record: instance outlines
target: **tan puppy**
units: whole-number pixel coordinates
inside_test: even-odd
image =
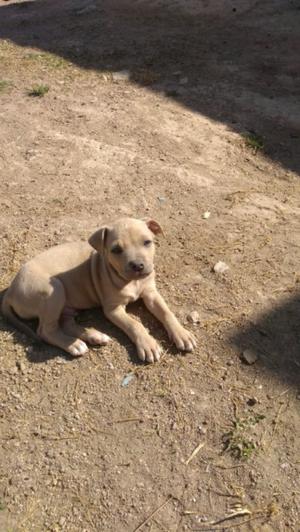
[[[105,316],[125,332],[136,346],[139,359],[151,362],[159,360],[162,348],[141,324],[126,313],[126,305],[140,298],[144,300],[146,306],[158,320],[162,322],[170,338],[180,350],[191,351],[197,343],[190,332],[183,328],[156,289],[153,265],[154,251],[154,235],[162,232],[158,223],[152,220],[146,222],[136,219],[124,218],[109,226],[102,227],[91,236],[88,243],[81,242],[59,245],[44,252],[28,262],[23,266],[4,295],[1,312],[18,328],[30,335],[36,337],[32,330],[18,319],[39,318],[37,336],[49,343],[57,346],[74,356],[80,356],[88,351],[87,343],[94,345],[106,344],[111,338],[93,328],[84,328],[78,325],[74,318],[76,310],[102,306]]]

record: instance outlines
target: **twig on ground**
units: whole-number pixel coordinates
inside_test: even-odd
[[[138,532],[144,526],[153,519],[154,516],[164,507],[172,500],[172,496],[171,496],[155,510],[139,525],[135,528],[133,532]]]
[[[202,448],[204,447],[205,443],[206,442],[200,442],[196,448],[193,451],[187,460],[186,459],[185,465],[188,465],[191,461],[198,453],[201,449]]]
[[[214,532],[220,530],[220,531],[229,530],[229,529],[239,527],[252,521],[263,517],[262,515],[257,515],[245,520],[241,521],[238,523],[236,523],[219,527],[214,528]],[[197,528],[191,529],[195,532],[211,532],[211,525],[210,527],[206,526],[206,528]]]
[[[204,463],[209,466],[211,466],[214,468],[218,468],[223,470],[227,470],[234,469],[241,467],[246,467],[246,464],[239,464],[231,466],[224,466],[220,464],[216,464],[211,462],[211,463],[204,459],[200,458],[200,461]]]
[[[144,420],[141,418],[131,417],[133,418],[129,418],[119,419],[111,422],[110,424],[114,424],[130,422],[141,422]]]

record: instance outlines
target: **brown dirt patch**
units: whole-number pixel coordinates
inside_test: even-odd
[[[158,286],[183,323],[193,309],[200,314],[200,324],[191,325],[200,344],[195,353],[183,357],[170,346],[162,329],[138,303],[132,309],[166,348],[162,362],[150,367],[137,364],[131,344],[97,312],[85,312],[80,319],[97,324],[115,338],[111,346],[91,350],[88,356],[72,361],[50,346],[38,347],[10,329],[0,317],[1,388],[0,393],[0,529],[7,531],[75,531],[132,532],[146,520],[141,529],[153,532],[195,530],[297,530],[299,526],[299,406],[299,267],[300,261],[299,224],[299,7],[296,2],[174,2],[43,1],[39,2],[0,2],[0,170],[1,290],[6,287],[22,262],[44,248],[67,240],[86,239],[101,221],[122,215],[157,217],[167,236],[160,240],[157,256]],[[255,351],[259,360],[249,367],[239,357],[246,347]],[[252,512],[222,523],[235,504]],[[212,267],[221,259],[231,267],[223,276],[213,272]],[[244,140],[254,133],[263,139],[263,151]],[[28,96],[34,86],[48,86],[43,96]],[[126,388],[121,386],[123,377],[133,371],[135,377]],[[200,443],[205,444],[187,465],[188,458]],[[128,70],[116,81],[115,71]],[[147,521],[148,517],[168,499],[167,503]]]

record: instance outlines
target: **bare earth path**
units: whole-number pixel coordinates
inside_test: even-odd
[[[154,366],[139,365],[129,341],[97,312],[82,313],[80,320],[97,325],[114,338],[110,346],[93,350],[83,359],[69,360],[51,346],[38,346],[13,331],[0,316],[0,531],[132,532],[138,530],[153,532],[203,530],[282,531],[299,529],[300,470],[300,315],[299,285],[300,277],[300,208],[299,5],[297,1],[229,1],[56,1],[0,2],[0,290],[4,290],[23,261],[46,247],[69,240],[84,239],[102,222],[121,215],[152,216],[164,227],[165,237],[160,240],[157,255],[157,276],[160,289],[181,320],[194,330],[199,343],[195,353],[181,356],[170,345],[163,331],[139,303],[131,309],[163,344],[165,352],[162,362]],[[241,355],[247,348],[258,358],[251,366],[242,361]],[[224,274],[215,273],[212,268],[220,259],[230,267]],[[46,86],[43,96],[29,96],[34,86]],[[195,324],[187,319],[193,310],[199,314]],[[134,373],[128,386],[122,386],[124,376]],[[233,510],[239,515],[224,521]]]

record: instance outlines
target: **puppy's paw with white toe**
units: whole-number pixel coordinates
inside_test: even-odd
[[[75,357],[79,357],[82,356],[88,352],[88,347],[86,344],[86,343],[79,339],[77,339],[68,347],[68,351],[71,355]]]
[[[104,345],[108,344],[111,339],[109,336],[96,330],[97,329],[90,329],[92,330],[87,330],[84,336],[83,337],[85,341],[92,345]]]

